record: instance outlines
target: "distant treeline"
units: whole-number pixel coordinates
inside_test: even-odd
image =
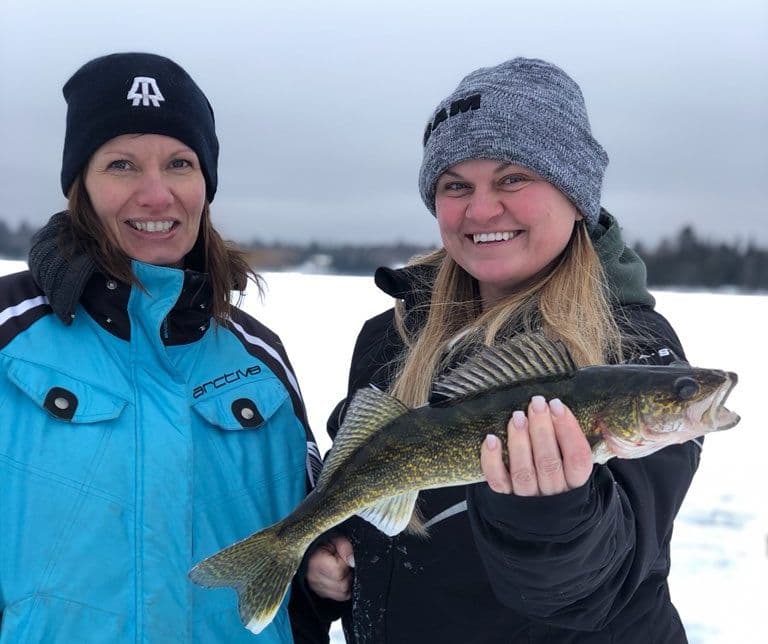
[[[423,246],[403,243],[390,244],[362,245],[345,244],[343,245],[312,243],[306,245],[277,243],[269,244],[258,241],[239,245],[248,254],[251,265],[258,270],[283,270],[287,268],[295,268],[309,272],[324,272],[357,275],[370,275],[380,266],[398,266],[403,265],[414,256],[434,250]]]
[[[746,291],[768,291],[768,249],[760,248],[750,241],[744,246],[707,241],[699,238],[691,226],[682,229],[673,240],[663,240],[653,250],[638,242],[633,249],[645,260],[648,272],[648,284],[654,287],[678,287],[709,288],[732,287]]]
[[[649,285],[655,287],[723,288],[730,287],[746,291],[768,291],[768,249],[758,247],[752,241],[746,244],[713,242],[699,238],[691,226],[683,228],[674,238],[663,240],[653,247],[637,242],[634,248],[647,264]],[[268,243],[254,241],[238,244],[248,255],[252,265],[258,270],[298,270],[312,272],[371,275],[378,266],[402,266],[414,255],[426,253],[430,248],[406,243],[386,244],[345,245],[313,243],[305,244]],[[26,259],[30,241],[35,229],[25,223],[13,230],[0,219],[0,257],[12,259]]]
[[[0,257],[11,259],[26,259],[30,245],[30,240],[36,229],[25,223],[20,224],[15,231],[8,226],[3,220],[0,220]]]

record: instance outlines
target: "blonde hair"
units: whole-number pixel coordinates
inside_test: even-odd
[[[431,299],[426,306],[426,321],[421,329],[413,332],[406,327],[404,303],[398,301],[395,308],[395,324],[406,346],[391,393],[409,406],[424,404],[428,398],[432,383],[458,349],[480,343],[490,345],[499,339],[518,332],[542,331],[553,340],[561,340],[567,347],[577,365],[599,364],[618,359],[622,354],[621,334],[612,312],[604,272],[585,225],[579,221],[564,251],[551,266],[513,294],[483,310],[478,294],[477,282],[442,249],[415,259],[408,266],[430,267],[435,276],[431,285]]]

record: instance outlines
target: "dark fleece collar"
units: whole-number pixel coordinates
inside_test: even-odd
[[[53,215],[47,224],[33,236],[28,259],[29,268],[35,281],[47,297],[54,312],[66,325],[70,324],[81,296],[86,285],[97,269],[91,257],[83,253],[66,258],[61,252],[58,241],[61,230],[65,227],[68,216],[66,210]]]

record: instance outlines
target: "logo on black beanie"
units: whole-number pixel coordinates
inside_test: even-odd
[[[153,107],[160,107],[160,102],[165,100],[154,78],[141,76],[134,77],[132,85],[127,95],[127,100],[131,100],[134,107],[139,105],[140,100],[143,106],[149,106],[151,100]]]

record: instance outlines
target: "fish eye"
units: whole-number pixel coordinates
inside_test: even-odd
[[[679,400],[688,400],[697,394],[699,390],[699,386],[695,379],[688,377],[682,377],[675,379],[674,388],[676,395]]]

